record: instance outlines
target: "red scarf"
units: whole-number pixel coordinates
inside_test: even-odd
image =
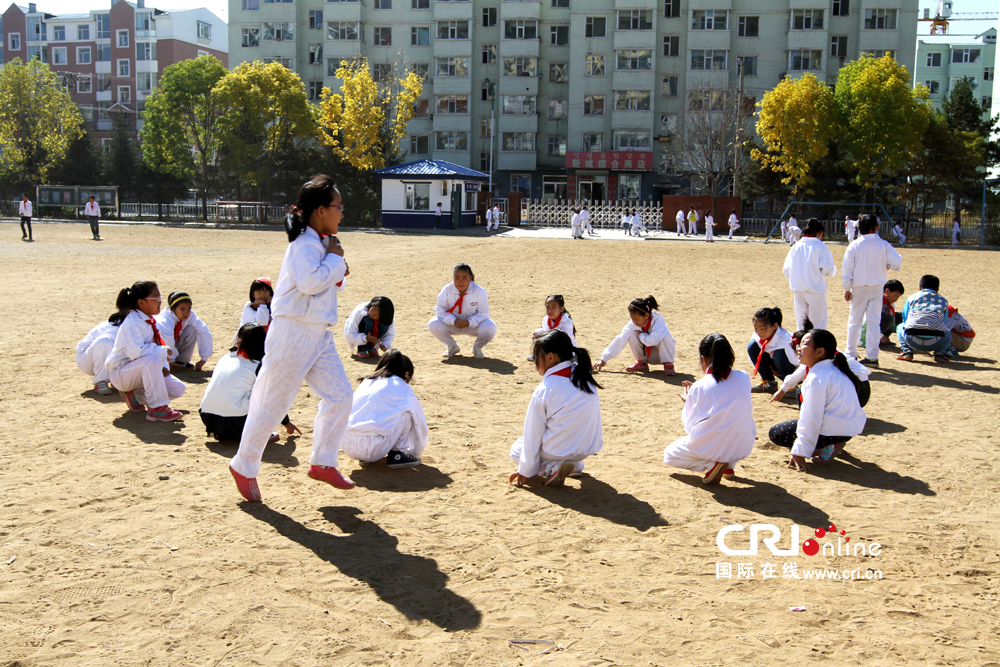
[[[445,312],[449,313],[453,313],[457,307],[458,310],[458,314],[462,314],[462,304],[464,300],[466,293],[460,293],[459,297],[455,304]]]
[[[560,313],[559,317],[553,322],[552,318],[547,318],[548,326],[550,330],[556,329],[560,323],[564,313]]]
[[[552,375],[570,378],[572,369],[572,365],[562,369],[554,372]]]
[[[765,349],[767,345],[771,341],[770,337],[769,339],[761,339],[760,344],[760,351],[757,358],[753,373],[750,377],[755,377],[757,374],[764,355],[765,355]]]
[[[648,334],[651,327],[652,319],[650,312],[648,322],[641,328],[642,333]],[[646,357],[646,361],[648,361],[650,357],[652,348],[648,346],[644,346],[644,349]]]
[[[240,348],[237,352],[237,357],[242,357],[248,360],[253,361],[248,355],[244,349]]]
[[[378,338],[378,320],[373,320],[374,325],[373,326],[373,330],[372,335]]]
[[[896,312],[893,304],[889,303],[883,294],[883,305],[888,308],[887,313],[894,317]]]
[[[176,324],[175,324],[173,333],[175,345],[179,345],[179,337],[182,329],[183,323],[179,318]]]
[[[157,329],[155,325],[155,321],[152,319],[147,319],[146,322],[150,324],[152,328],[153,334],[153,342],[158,345],[165,346],[165,342]]]

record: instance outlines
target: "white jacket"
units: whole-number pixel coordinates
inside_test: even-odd
[[[22,200],[19,204],[19,215],[28,217],[32,217],[33,208],[31,200],[27,201]]]
[[[449,314],[447,310],[453,308],[459,299],[460,293],[453,283],[449,283],[443,287],[438,296],[435,308],[437,318],[449,325],[454,325],[455,320],[461,318],[469,321],[470,327],[477,327],[484,322],[489,319],[489,308],[487,292],[473,280],[466,293],[460,309],[456,308]]]
[[[568,335],[574,347],[576,346],[574,330],[574,325],[568,314],[563,313],[556,324],[546,316],[542,318],[542,327],[534,332],[537,336],[553,329],[557,329],[562,331]]]
[[[224,417],[238,417],[248,415],[251,395],[256,378],[256,372],[261,362],[238,356],[237,352],[229,352],[216,363],[200,407],[201,412]]]
[[[887,279],[887,269],[900,270],[903,258],[889,243],[873,232],[862,236],[850,244],[845,252],[841,271],[843,288],[848,291],[855,287],[874,286],[883,286]]]
[[[836,275],[836,269],[831,252],[824,242],[815,237],[805,237],[790,248],[785,260],[783,268],[783,273],[789,281],[790,288],[794,292],[804,292],[827,293],[827,284],[824,276],[832,277]]]
[[[77,343],[75,350],[77,357],[87,351],[96,339],[105,334],[111,333],[112,335],[116,334],[117,330],[115,326],[106,320],[92,328],[84,338]]]
[[[804,365],[800,364],[793,373],[784,378],[781,390],[787,393],[796,387],[803,379],[807,377],[808,368]],[[856,359],[845,355],[849,366],[852,371],[858,378],[862,382],[868,381],[871,373],[870,369],[866,366],[862,364]]]
[[[389,436],[395,431],[401,416],[406,413],[410,413],[412,426],[409,439],[412,446],[411,454],[418,457],[426,447],[429,437],[429,431],[425,415],[420,402],[407,382],[400,377],[392,376],[388,378],[364,379],[355,392],[346,431],[347,434],[366,436]]]
[[[267,304],[260,304],[256,309],[252,308],[252,301],[247,301],[244,306],[241,315],[240,324],[241,328],[244,324],[251,323],[256,323],[265,326],[269,325],[271,318],[271,313]]]
[[[344,331],[344,337],[348,344],[355,347],[363,346],[367,344],[366,334],[359,332],[360,323],[366,315],[369,308],[369,302],[364,302],[354,308],[345,324]],[[392,343],[395,337],[395,325],[394,323],[385,328],[380,327],[378,338],[379,344],[384,346],[388,349],[392,347]]]
[[[203,362],[207,360],[213,355],[213,337],[208,327],[192,310],[187,319],[181,321],[181,333],[192,328],[195,332],[199,356]],[[172,361],[176,358],[179,347],[175,336],[176,326],[179,321],[173,311],[168,308],[156,316],[157,327],[165,343],[171,349],[167,360]]]
[[[775,333],[764,348],[765,353],[773,356],[773,354],[780,350],[784,350],[788,361],[794,364],[798,358],[792,343],[792,335],[785,329],[779,326]],[[762,340],[755,331],[752,338],[759,346]]]
[[[642,328],[638,326],[630,319],[621,332],[604,351],[601,356],[601,361],[606,362],[618,356],[628,343],[629,338],[637,336],[642,345],[648,347],[656,347],[665,339],[675,340],[668,330],[664,317],[656,311],[651,311],[651,321],[648,333],[643,333]]]
[[[736,462],[745,458],[751,453],[756,436],[756,426],[752,415],[751,382],[749,376],[742,371],[731,370],[729,377],[719,383],[710,372],[690,386],[682,413],[682,421],[687,437],[686,448],[691,454],[710,461]]]
[[[148,317],[139,310],[132,310],[126,317],[118,328],[114,347],[105,364],[106,368],[110,371],[114,371],[143,356],[151,355],[163,362],[165,368],[169,368],[168,361],[168,354],[171,350],[165,345],[160,345],[154,342],[153,330],[154,318]]]
[[[852,437],[861,433],[867,421],[866,413],[860,406],[857,392],[852,382],[834,365],[832,360],[822,360],[812,367],[802,387],[802,400],[797,427],[797,435],[792,448],[792,454],[804,457],[813,457],[819,435]]]
[[[306,325],[327,327],[337,322],[337,283],[344,280],[347,265],[343,257],[327,252],[317,232],[308,226],[287,248],[271,305],[272,317],[290,318]]]
[[[84,212],[86,216],[94,216],[99,217],[101,216],[101,212],[99,204],[96,201],[92,202],[88,201],[85,205]]]

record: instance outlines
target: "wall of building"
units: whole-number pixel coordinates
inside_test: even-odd
[[[991,113],[995,102],[994,94],[996,59],[996,31],[992,29],[977,38],[963,37],[928,37],[917,42],[917,51],[914,72],[914,84],[924,84],[930,89],[932,102],[939,111],[955,83],[967,76],[972,82],[978,100],[984,104],[984,120]],[[979,55],[974,62],[964,62],[976,51]]]

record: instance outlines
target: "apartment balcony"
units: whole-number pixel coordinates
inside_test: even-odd
[[[619,90],[647,90],[658,91],[658,89],[655,72],[650,70],[637,71],[631,70],[616,70],[612,72],[612,89]],[[611,97],[608,98],[610,104]]]
[[[688,30],[687,35],[687,49],[730,49],[732,31],[703,30]]]
[[[615,9],[642,9],[659,10],[662,15],[663,7],[663,2],[656,0],[616,0],[615,5]],[[575,5],[573,10],[576,10]]]
[[[683,96],[684,90],[707,89],[724,89],[730,87],[730,74],[728,70],[718,71],[693,71],[686,72],[685,85],[680,92]]]
[[[688,5],[688,10],[732,10],[732,0],[689,0]]]
[[[506,132],[538,132],[538,114],[500,114],[498,121],[498,126],[497,133]]]
[[[96,74],[111,74],[111,61],[98,61],[94,63],[94,70]]]
[[[454,56],[463,57],[471,57],[473,45],[472,40],[468,39],[457,39],[453,40],[447,39],[436,39],[432,42],[434,57],[450,57]]]
[[[538,95],[539,81],[539,77],[537,76],[526,76],[522,77],[512,76],[508,77],[504,76],[500,77],[497,95]],[[436,88],[434,92],[439,92]]]
[[[611,123],[612,129],[654,129],[654,112],[651,110],[635,111],[623,110],[613,110],[611,113]]]
[[[499,57],[539,57],[540,53],[540,41],[537,37],[533,39],[501,39],[499,46]]]
[[[296,5],[293,3],[265,3],[261,2],[259,5],[260,9],[251,13],[255,18],[261,21],[284,20],[296,20]],[[351,4],[359,5],[361,3],[337,3],[342,5]]]
[[[541,6],[540,2],[528,1],[512,1],[504,0],[500,4],[499,18],[501,22],[504,20],[527,19],[539,19]],[[435,5],[445,4],[447,3],[435,2]],[[604,9],[606,12],[606,1]]]
[[[95,100],[99,102],[102,101],[108,102],[112,101],[112,92],[110,89],[102,91],[99,90],[95,92]]]
[[[471,115],[467,113],[463,114],[440,113],[436,112],[432,114],[433,116],[433,131],[457,131],[470,132],[472,127]]]
[[[137,73],[154,73],[158,72],[158,60],[139,60],[135,62],[135,69]]]
[[[827,50],[829,46],[829,33],[824,30],[793,30],[787,32],[787,49]]]
[[[350,59],[362,55],[363,42],[359,40],[325,40],[323,44],[324,58],[335,58]]]
[[[474,14],[474,3],[470,1],[452,0],[448,1],[439,0],[432,2],[433,16],[435,20],[456,20],[467,19],[471,20],[477,18]]]
[[[899,50],[901,42],[899,30],[861,30],[859,34],[859,49],[863,51],[875,49],[886,50]]]
[[[524,171],[532,171],[536,169],[537,165],[537,152],[533,151],[501,151],[495,154],[496,166],[497,170]]]
[[[361,21],[363,8],[361,2],[326,2],[321,7],[323,11],[323,17],[325,21]],[[264,15],[265,8],[288,8],[288,12],[274,16],[275,19],[294,19],[296,15],[295,10],[296,4],[291,3],[271,4],[261,3],[261,20],[267,20]],[[298,26],[302,29],[306,26]]]
[[[613,43],[615,49],[652,49],[655,53],[657,46],[657,30],[617,30],[613,32]]]
[[[471,152],[467,150],[456,151],[438,150],[431,149],[431,159],[443,160],[468,168],[478,168],[472,166],[472,161]],[[448,195],[441,195],[442,198]],[[472,3],[463,3],[467,5]]]
[[[821,9],[830,12],[830,3],[826,0],[789,0],[788,7],[790,10],[799,9]],[[885,7],[892,6],[879,0],[878,7]]]
[[[437,95],[454,94],[467,94],[472,95],[472,78],[468,76],[462,77],[440,76],[433,76],[430,80],[433,85],[432,93]],[[425,94],[430,95],[431,91],[424,87]]]

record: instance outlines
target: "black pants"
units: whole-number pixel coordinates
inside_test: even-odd
[[[880,322],[880,331],[883,336],[888,336],[895,333],[898,325],[902,323],[902,316],[899,312],[893,315],[882,311]]]
[[[759,372],[762,380],[770,382],[775,380],[775,375],[783,378],[795,371],[797,364],[787,358],[785,350],[779,350],[772,354],[765,353],[761,361]],[[758,343],[752,340],[747,347],[747,352],[752,364],[756,364],[758,356],[760,352],[760,347]]]
[[[98,238],[99,234],[99,220],[98,216],[87,216],[93,236]]]
[[[32,239],[31,216],[21,216],[20,221],[20,225],[22,233],[22,238]]]
[[[769,431],[769,438],[774,444],[791,449],[797,436],[797,430],[798,420],[794,419],[777,424],[771,427]],[[842,436],[836,436],[820,435],[816,444],[816,450],[828,445],[849,441],[852,437]]]
[[[219,441],[241,440],[243,430],[247,416],[226,417],[199,411],[201,418],[206,428],[207,435],[213,436]],[[286,415],[282,421],[282,425],[287,425],[290,418]]]
[[[359,326],[359,332],[368,335],[372,335],[374,328],[376,322],[366,315],[363,317]],[[376,351],[376,346],[368,342],[358,347],[358,354],[366,353],[370,354]],[[384,335],[384,331],[380,334]]]

